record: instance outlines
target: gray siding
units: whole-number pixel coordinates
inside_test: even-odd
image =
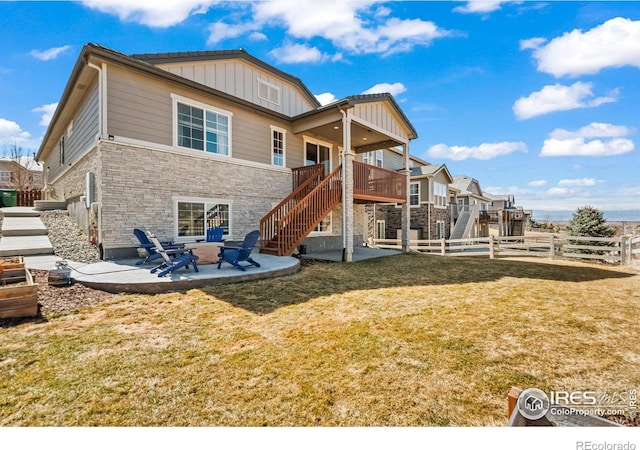
[[[389,150],[383,150],[383,168],[390,170],[402,170],[404,167],[403,156],[397,153],[393,152]]]
[[[65,165],[61,166],[59,144],[61,136],[57,137],[58,143],[45,162],[45,172],[48,167],[48,181],[53,180],[62,174],[71,165],[78,161],[91,149],[95,142],[96,137],[99,131],[99,98],[98,85],[97,81],[87,88],[87,92],[85,97],[76,110],[73,115],[73,132],[71,136],[66,136],[67,130],[69,123],[65,124],[64,130],[65,136]]]
[[[287,124],[244,109],[222,100],[190,91],[184,87],[172,86],[153,79],[122,70],[116,67],[109,67],[108,72],[108,134],[173,147],[173,100],[170,94],[176,94],[189,99],[229,111],[233,114],[231,121],[231,157],[259,163],[271,164],[271,125],[287,130],[286,140],[287,144],[286,157],[287,167],[296,167],[302,165],[302,138],[291,133]]]
[[[286,80],[276,76],[268,71],[261,69],[246,61],[238,59],[182,63],[159,64],[158,67],[177,75],[202,84],[266,108],[276,111],[291,117],[314,109],[314,105],[310,103],[298,87]],[[280,91],[280,104],[275,104],[263,99],[258,96],[258,79],[263,80],[277,87]]]

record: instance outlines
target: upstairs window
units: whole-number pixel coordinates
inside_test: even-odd
[[[232,113],[201,104],[176,101],[176,117],[177,129],[176,133],[177,141],[177,146],[226,156],[230,156],[231,144],[231,121]]]
[[[0,182],[11,182],[11,172],[9,171],[0,171]]]
[[[434,202],[435,206],[446,207],[447,203],[448,190],[447,185],[439,182],[434,182]]]
[[[258,78],[258,97],[276,105],[280,105],[280,88],[268,82]]]
[[[418,183],[410,183],[409,196],[409,202],[410,206],[419,206],[420,204],[420,184]]]
[[[367,152],[363,154],[363,162],[367,164],[373,165],[382,168],[383,166],[383,150],[377,150],[375,151]]]
[[[286,131],[282,129],[271,126],[272,142],[272,163],[274,166],[285,167],[285,151],[286,143],[285,141]]]

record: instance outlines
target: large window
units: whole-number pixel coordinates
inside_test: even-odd
[[[420,204],[420,184],[418,183],[410,183],[409,196],[409,202],[410,206],[419,206]]]
[[[328,146],[318,142],[307,141],[305,145],[305,165],[324,164],[325,166],[325,175],[329,175],[330,171],[330,154],[331,148]]]
[[[286,143],[285,139],[286,135],[286,131],[282,129],[271,126],[272,142],[272,165],[277,166],[284,167],[286,163],[285,158],[285,153]]]
[[[189,103],[180,100],[176,101],[177,146],[228,156],[230,155],[231,137],[231,113],[195,102]]]
[[[447,185],[439,182],[434,182],[434,202],[435,206],[443,207],[447,207],[447,202],[448,190]]]
[[[176,234],[179,238],[206,239],[206,229],[214,227],[220,227],[224,229],[224,234],[228,235],[230,232],[230,207],[229,203],[220,202],[214,201],[210,202],[200,201],[177,201],[177,227]]]
[[[377,167],[383,167],[383,150],[376,150],[374,151],[367,152],[363,154],[363,162],[367,164],[373,165]]]

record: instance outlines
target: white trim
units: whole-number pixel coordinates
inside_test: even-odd
[[[210,153],[230,158],[232,155],[232,146],[233,141],[232,134],[233,112],[205,103],[182,96],[174,93],[170,93],[170,97],[172,98],[172,130],[173,146],[176,148],[187,149],[191,151]],[[181,103],[202,109],[205,113],[203,118],[204,122],[203,129],[204,136],[203,137],[203,150],[194,149],[178,146],[178,120],[177,107],[178,103]],[[217,153],[207,152],[206,147],[206,111],[210,111],[228,117],[228,154],[224,155]]]
[[[408,202],[410,207],[413,208],[419,208],[421,204],[421,183],[419,182],[410,182],[409,185]],[[414,205],[411,204],[411,186],[413,185],[417,185],[418,187],[418,193],[417,191],[418,199],[418,203]]]
[[[380,127],[369,122],[357,116],[351,116],[351,120],[366,128],[370,129],[393,139],[405,145],[409,143],[409,138],[404,138],[393,133]]]
[[[203,151],[190,149],[181,147],[176,147],[118,136],[114,136],[114,139],[109,141],[120,145],[146,149],[156,151],[190,157],[208,160],[215,160],[227,163],[261,169],[271,170],[279,172],[291,173],[291,170],[285,167],[280,167],[269,164],[240,159]]]
[[[210,203],[225,204],[229,206],[229,232],[226,236],[230,239],[233,239],[233,200],[225,199],[201,197],[172,196],[174,220],[173,229],[175,240],[177,242],[189,242],[201,238],[206,239],[206,228],[204,236],[198,236],[178,237],[178,202],[191,203],[204,203],[202,204]]]
[[[283,128],[272,125],[270,125],[270,133],[271,153],[271,164],[276,167],[286,167],[286,158],[287,148],[286,143],[287,130]],[[282,166],[274,165],[273,138],[274,140],[273,133],[275,132],[282,133],[283,137],[283,152],[282,156],[283,158],[283,162]]]
[[[329,148],[329,173],[334,169],[333,160],[333,144],[328,142],[324,141],[305,135],[303,135],[303,139],[302,158],[303,164],[306,165],[306,150],[307,143],[315,144],[320,146],[324,146]],[[329,175],[328,173],[324,175]]]
[[[384,220],[376,220],[375,230],[374,231],[374,235],[376,239],[385,239],[386,233],[386,221]],[[382,237],[379,237],[379,233],[380,229],[379,230],[380,225],[382,225],[384,232]]]

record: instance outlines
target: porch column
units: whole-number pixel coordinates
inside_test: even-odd
[[[402,207],[402,252],[410,252],[409,244],[410,236],[409,238],[410,226],[410,206],[409,202],[410,184],[410,175],[409,152],[409,144],[403,144],[403,164],[404,168],[402,172],[406,175],[406,200]]]
[[[343,221],[342,225],[343,243],[343,261],[348,262],[352,262],[353,258],[354,209],[353,206],[353,191],[354,187],[353,168],[353,163],[355,156],[352,150],[351,137],[351,115],[352,109],[343,112],[343,140],[342,163],[342,215]]]

